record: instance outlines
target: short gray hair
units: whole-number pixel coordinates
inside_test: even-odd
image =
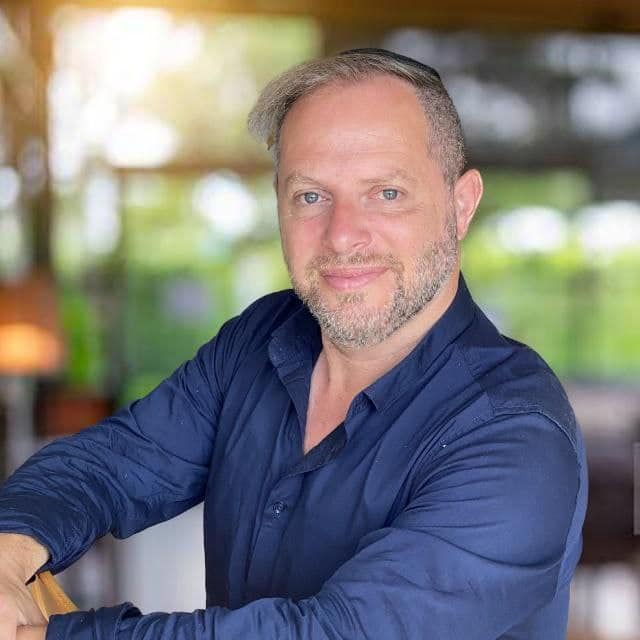
[[[262,91],[248,118],[249,131],[259,140],[266,143],[271,152],[277,170],[279,159],[280,131],[288,111],[297,100],[323,86],[336,82],[354,83],[376,75],[389,75],[401,78],[413,86],[422,105],[429,125],[428,143],[441,167],[446,182],[452,186],[465,169],[465,147],[461,123],[456,109],[437,72],[430,67],[410,58],[380,49],[357,49],[329,57],[302,63],[286,71],[271,81]]]

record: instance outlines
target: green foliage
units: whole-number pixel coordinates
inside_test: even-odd
[[[509,251],[499,243],[496,226],[500,216],[495,210],[507,212],[509,208],[532,204],[561,209],[571,207],[565,217],[571,223],[573,208],[589,203],[589,185],[579,173],[565,172],[534,175],[492,172],[485,181],[487,189],[484,207],[463,247],[463,271],[476,298],[504,333],[534,347],[562,377],[615,380],[640,376],[640,342],[637,331],[637,319],[640,314],[640,257],[635,251],[624,251],[605,259],[587,255],[573,236],[560,248],[546,253]]]
[[[60,284],[60,310],[61,320],[66,339],[66,354],[65,371],[68,384],[74,387],[88,387],[99,388],[102,384],[105,374],[106,361],[100,339],[100,329],[96,314],[90,300],[79,287],[77,282],[69,281]]]
[[[570,169],[560,170],[529,171],[525,172],[493,168],[482,171],[485,189],[483,198],[476,217],[480,219],[499,210],[505,210],[525,206],[544,206],[570,212],[589,203],[591,199],[591,187],[585,175],[579,171]]]

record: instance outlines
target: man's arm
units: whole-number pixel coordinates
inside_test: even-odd
[[[97,538],[110,531],[117,537],[124,537],[180,513],[200,501],[204,492],[223,396],[242,361],[243,354],[267,333],[262,298],[252,305],[241,315],[226,322],[214,339],[199,349],[197,354],[147,396],[99,424],[76,435],[53,442],[28,460],[0,489],[0,533],[24,534],[46,548],[50,559],[40,568],[59,572],[81,556]],[[0,625],[8,626],[11,640],[15,637],[15,615],[3,609],[0,601]],[[281,296],[271,296],[272,318],[288,309]],[[26,638],[42,631],[23,627],[18,633]],[[36,565],[23,556],[27,574]],[[0,574],[0,593],[4,580]],[[22,555],[25,550],[17,549],[15,553]]]
[[[100,423],[73,436],[54,441],[33,456],[10,477],[0,492],[0,531],[29,535],[48,549],[51,557],[45,568],[60,571],[84,553],[96,539],[110,532],[119,537],[124,537],[158,522],[175,516],[200,501],[203,495],[221,401],[221,392],[215,367],[216,339],[201,348],[193,359],[184,364],[147,396]]]
[[[364,536],[352,558],[339,568],[315,596],[297,601],[286,598],[262,598],[236,610],[214,607],[192,613],[141,615],[131,604],[81,615],[53,616],[50,625],[53,635],[71,640],[93,640],[96,628],[102,637],[123,640],[169,640],[177,637],[187,640],[245,640],[250,637],[265,640],[333,640],[351,638],[396,640],[429,639],[494,640],[552,601],[558,591],[566,588],[579,553],[579,534],[585,507],[584,473],[575,446],[558,426],[539,414],[508,416],[477,428],[440,449],[437,460],[426,460],[413,478],[412,497],[406,507],[389,526]],[[546,638],[564,638],[565,612],[562,605]]]
[[[24,583],[41,568],[60,571],[80,557],[96,539],[110,532],[122,537],[178,514],[199,501],[203,495],[221,399],[215,364],[216,339],[201,348],[194,359],[187,362],[147,396],[110,418],[73,436],[55,441],[33,456],[9,478],[0,492],[0,640],[15,640],[17,627],[24,625],[41,625],[45,622]],[[37,638],[44,629],[21,627],[17,639]]]

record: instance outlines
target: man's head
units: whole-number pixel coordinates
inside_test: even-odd
[[[449,98],[436,73],[376,51],[372,53],[350,53],[296,67],[267,86],[250,117],[251,130],[272,140],[275,150],[279,218],[284,256],[294,288],[317,318],[327,338],[345,348],[377,345],[415,317],[428,312],[429,303],[455,278],[459,269],[458,242],[465,235],[482,190],[479,174],[473,170],[462,174],[464,155],[459,121]],[[387,70],[388,64],[408,69],[406,73],[421,76],[421,89],[405,75]],[[346,59],[347,72],[339,58]]]

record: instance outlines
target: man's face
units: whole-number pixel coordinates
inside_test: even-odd
[[[371,346],[380,343],[427,306],[446,281],[458,272],[458,242],[452,197],[428,145],[427,119],[412,87],[395,77],[378,76],[350,85],[332,83],[297,101],[286,116],[281,133],[277,193],[283,252],[294,289],[317,318],[326,336],[337,345],[355,347]]]

